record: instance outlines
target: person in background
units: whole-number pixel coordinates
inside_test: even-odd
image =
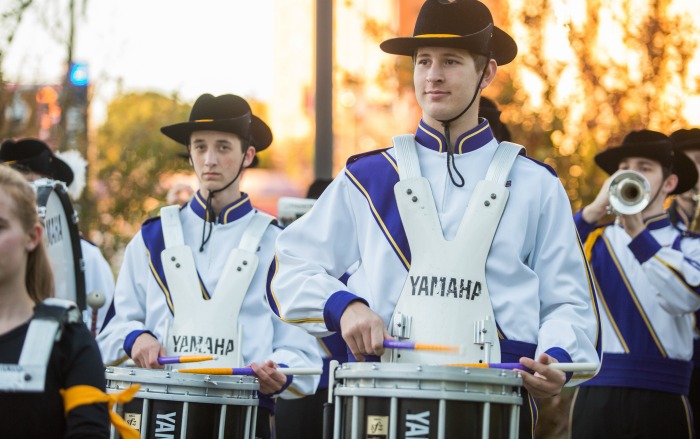
[[[191,198],[194,194],[194,190],[188,185],[184,183],[175,183],[168,191],[166,197],[166,203],[169,205],[177,204],[178,205],[183,205],[187,203]]]
[[[73,395],[82,391],[106,397],[104,370],[95,340],[80,319],[77,308],[63,308],[42,303],[47,298],[51,296],[54,288],[51,268],[42,238],[43,230],[37,215],[35,194],[21,174],[7,166],[0,166],[0,411],[3,415],[3,421],[0,425],[0,438],[109,438],[109,417],[107,403],[101,402],[74,403]],[[5,387],[12,384],[13,375],[2,375],[11,371],[28,352],[39,348],[37,340],[29,341],[30,327],[35,320],[43,320],[56,318],[60,328],[58,339],[49,344],[50,354],[48,361],[43,392],[21,392]],[[56,334],[33,334],[52,340]]]
[[[692,189],[676,196],[668,210],[671,221],[679,230],[696,235],[700,234],[700,185],[696,183]],[[700,432],[700,328],[698,328],[700,316],[700,311],[696,311],[693,320],[694,337],[693,352],[693,369],[688,398],[693,411],[694,430]],[[677,130],[670,135],[677,148],[684,152],[695,164],[700,174],[700,128],[694,128]]]
[[[355,359],[374,361],[385,353],[384,342],[392,338],[388,327],[402,301],[411,304],[411,334],[401,333],[408,325],[391,325],[393,336],[408,338],[418,330],[429,332],[436,318],[453,326],[430,340],[410,339],[418,342],[456,344],[480,352],[474,341],[474,323],[484,321],[498,327],[491,330],[502,362],[519,362],[533,372],[522,372],[524,406],[520,412],[520,438],[533,437],[536,411],[533,398],[556,396],[572,376],[548,366],[557,362],[598,362],[598,322],[593,283],[570,214],[570,203],[554,170],[522,155],[522,148],[497,142],[487,120],[479,119],[479,93],[493,81],[499,66],[514,60],[518,47],[511,37],[495,26],[487,6],[474,0],[426,1],[419,12],[413,36],[385,40],[379,47],[386,52],[413,58],[415,96],[424,114],[414,135],[395,137],[394,147],[353,156],[309,212],[279,234],[268,292],[268,304],[280,320],[296,324],[318,337],[340,332]],[[446,275],[479,285],[484,313],[472,313],[475,295],[460,299],[451,289],[431,295],[412,292],[412,280],[444,279]],[[404,351],[394,359],[428,361],[430,353]],[[477,184],[486,180],[503,196],[480,193],[475,202]],[[358,269],[344,285],[338,278],[356,262]],[[485,221],[493,211],[501,220]],[[468,227],[460,227],[464,217],[472,220]]]
[[[498,142],[506,141],[510,142],[512,140],[510,131],[506,125],[500,119],[501,112],[496,105],[495,102],[488,98],[481,96],[479,106],[479,117],[483,117],[488,121],[494,136]]]
[[[46,143],[37,139],[26,138],[17,140],[6,140],[0,146],[0,163],[8,164],[23,174],[28,181],[33,182],[39,179],[44,178],[60,181],[70,187],[74,179],[74,173],[70,166],[54,154]],[[98,308],[95,324],[95,333],[100,331],[114,293],[115,282],[111,267],[97,246],[80,235],[80,247],[84,263],[85,285],[85,291],[88,296],[94,292],[102,293],[103,305]],[[92,329],[92,320],[86,322],[88,327]]]
[[[571,432],[573,438],[614,437],[656,438],[663,437],[692,437],[693,431],[688,396],[692,368],[693,314],[700,306],[700,240],[695,236],[680,232],[671,223],[663,204],[669,195],[682,194],[697,185],[698,173],[695,164],[664,134],[649,129],[629,132],[620,145],[608,148],[595,156],[595,163],[611,176],[603,185],[594,201],[575,214],[575,222],[597,283],[603,326],[603,361],[599,374],[578,388],[572,404]],[[624,171],[636,171],[646,178],[650,187],[647,206],[637,213],[619,214],[615,223],[597,224],[611,209],[610,188],[613,177]]]
[[[314,339],[299,329],[279,321],[270,313],[265,301],[267,270],[273,257],[274,243],[281,229],[271,223],[273,218],[254,209],[248,195],[240,191],[240,178],[245,168],[253,163],[256,153],[265,149],[272,143],[272,134],[266,123],[253,114],[248,102],[239,96],[229,94],[218,96],[204,94],[195,101],[188,121],[162,127],[162,133],[186,147],[190,162],[199,181],[199,188],[187,205],[165,207],[159,217],[149,219],[127,246],[114,297],[114,316],[106,322],[97,340],[106,358],[116,363],[128,356],[140,367],[159,368],[158,358],[169,354],[215,354],[217,359],[202,363],[200,367],[252,367],[260,383],[256,434],[264,438],[274,437],[274,410],[277,397],[293,398],[314,393],[319,377],[284,375],[279,369],[321,367],[321,361]],[[212,341],[213,352],[205,345],[192,346],[180,343],[199,337]]]

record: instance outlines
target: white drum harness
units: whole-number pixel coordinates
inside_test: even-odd
[[[238,247],[233,249],[229,254],[220,279],[210,300],[206,300],[202,297],[200,284],[191,248],[185,244],[179,214],[179,206],[169,206],[161,209],[161,216],[165,246],[161,256],[164,271],[174,303],[178,310],[174,315],[173,322],[165,343],[168,355],[197,354],[213,354],[217,359],[201,363],[203,367],[243,367],[241,344],[244,329],[238,319],[242,303],[259,263],[256,253],[266,229],[274,218],[262,213],[255,213],[244,233]]]
[[[486,260],[509,195],[506,185],[507,178],[518,155],[524,150],[522,146],[502,141],[493,157],[484,180],[478,181],[454,239],[449,241],[445,239],[428,179],[421,176],[415,142],[413,134],[393,137],[400,180],[394,187],[398,208],[410,247],[412,258],[411,265],[389,327],[390,333],[397,338],[419,342],[457,345],[462,347],[462,352],[457,356],[423,351],[386,351],[383,361],[431,364],[450,363],[500,362],[501,356],[496,325],[485,274]]]
[[[0,364],[0,391],[7,392],[24,392],[39,393],[44,392],[47,368],[54,345],[61,338],[63,326],[69,323],[82,323],[82,316],[75,303],[64,299],[50,298],[35,306],[34,315],[30,322],[20,356],[18,364]]]

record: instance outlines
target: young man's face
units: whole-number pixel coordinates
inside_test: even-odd
[[[241,148],[241,139],[235,134],[217,131],[194,131],[191,136],[189,150],[194,170],[200,182],[200,187],[206,191],[220,189],[233,180],[241,167],[242,161],[244,166],[248,166],[252,161],[256,151],[252,146],[244,153]]]
[[[622,160],[619,165],[619,170],[632,170],[641,173],[650,183],[652,198],[660,189],[660,193],[654,201],[654,205],[659,204],[662,206],[665,199],[675,188],[678,182],[678,178],[674,173],[664,179],[662,167],[659,161],[643,157],[629,157]]]
[[[414,85],[417,101],[423,112],[424,118],[429,124],[431,119],[435,121],[451,119],[465,109],[475,93],[482,71],[476,68],[472,54],[466,50],[449,48],[433,47],[423,47],[416,50],[414,73]],[[496,70],[495,61],[491,60],[488,67],[482,83],[483,88],[492,80]]]

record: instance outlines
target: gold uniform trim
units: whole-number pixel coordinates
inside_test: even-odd
[[[667,358],[668,356],[649,320],[647,315],[628,281],[627,277],[611,247],[610,243],[604,235],[603,239],[608,251],[610,254],[617,269],[620,274],[628,292],[647,327],[649,332],[663,357]]]

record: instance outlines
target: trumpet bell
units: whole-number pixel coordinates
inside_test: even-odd
[[[611,210],[618,215],[633,215],[641,212],[649,205],[651,189],[648,180],[641,174],[635,171],[628,170],[621,172],[614,177],[609,186],[609,198]]]

